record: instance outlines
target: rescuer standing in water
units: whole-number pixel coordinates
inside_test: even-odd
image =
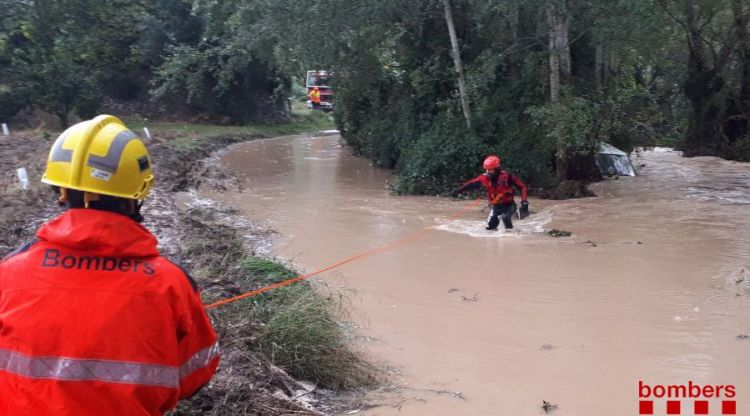
[[[483,186],[487,189],[487,195],[491,208],[487,220],[486,230],[496,230],[501,218],[505,229],[513,229],[512,216],[517,207],[514,201],[515,192],[512,185],[518,186],[521,193],[521,206],[519,211],[522,216],[528,215],[529,204],[527,199],[528,195],[525,183],[512,173],[501,169],[501,161],[499,156],[491,155],[484,160],[483,167],[486,172],[466,182],[462,185],[452,190],[452,196],[456,196],[462,192],[477,189]]]

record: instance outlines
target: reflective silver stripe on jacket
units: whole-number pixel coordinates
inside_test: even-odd
[[[207,366],[209,362],[219,355],[219,346],[218,341],[212,345],[200,351],[195,354],[183,364],[180,366],[179,373],[179,378],[181,380],[198,370]]]
[[[118,361],[63,358],[65,357],[31,357],[17,352],[0,349],[0,370],[4,370],[17,375],[33,378],[39,378],[74,381],[82,381],[93,380],[120,383],[163,386],[174,388],[179,387],[178,374],[177,368],[166,366]]]
[[[108,360],[77,359],[61,357],[32,357],[10,350],[0,349],[0,370],[25,377],[73,381],[86,381],[91,380],[120,383],[160,386],[174,388],[179,388],[179,381],[199,369],[204,367],[219,354],[218,342],[192,355],[180,368],[168,366]]]

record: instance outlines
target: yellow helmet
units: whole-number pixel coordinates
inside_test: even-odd
[[[57,138],[50,151],[47,161],[47,165],[42,182],[64,188],[143,201],[153,184],[153,178],[150,158],[144,143],[117,118],[110,115],[100,115],[93,119],[75,124],[66,130]]]

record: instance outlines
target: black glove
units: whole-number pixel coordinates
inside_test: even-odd
[[[522,201],[521,204],[519,212],[520,212],[522,218],[528,216],[529,214],[529,203],[526,201]]]
[[[461,189],[462,188],[458,187],[451,190],[450,194],[452,197],[456,197],[461,193]]]

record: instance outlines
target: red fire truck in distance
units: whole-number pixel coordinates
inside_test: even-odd
[[[307,103],[307,108],[314,108],[309,98],[314,87],[318,87],[320,94],[320,108],[325,111],[329,111],[333,110],[333,89],[331,86],[331,82],[333,75],[332,71],[324,70],[313,70],[307,71],[306,78],[306,90],[308,98]]]

